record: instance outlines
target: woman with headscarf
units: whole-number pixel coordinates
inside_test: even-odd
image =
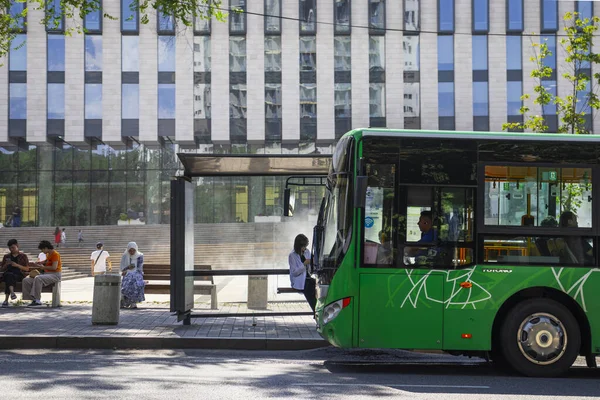
[[[134,241],[127,244],[127,249],[122,256],[120,264],[120,269],[123,277],[122,282],[121,295],[122,293],[121,304],[121,308],[137,308],[136,303],[141,302],[145,300],[144,293],[144,289],[145,283],[143,279],[143,254],[138,251],[138,246]]]

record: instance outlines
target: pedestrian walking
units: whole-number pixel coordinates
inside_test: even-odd
[[[104,274],[108,271],[112,271],[112,264],[110,258],[109,260],[110,254],[103,249],[103,243],[99,241],[96,245],[96,251],[92,252],[90,257],[91,263],[91,272],[92,276]],[[106,268],[108,263],[108,269]]]
[[[66,237],[66,228],[63,228],[61,234],[60,242],[63,247],[67,247],[66,242],[67,238]]]
[[[84,241],[82,230],[79,230],[78,233],[78,247],[82,247],[81,246]]]
[[[57,226],[54,233],[54,237],[55,247],[58,248],[59,248],[61,241],[61,231],[59,227]]]
[[[121,303],[121,308],[129,308],[133,309],[137,308],[137,303],[145,300],[144,291],[145,283],[143,279],[143,265],[144,259],[142,253],[138,251],[138,245],[134,242],[129,242],[126,251],[123,253],[120,264],[120,270],[123,276],[121,294],[122,294]]]

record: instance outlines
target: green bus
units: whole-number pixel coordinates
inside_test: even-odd
[[[567,372],[579,354],[586,357],[588,366],[595,367],[595,356],[600,354],[600,274],[599,263],[600,215],[592,204],[600,201],[600,136],[581,135],[364,129],[347,132],[339,141],[334,152],[326,190],[313,236],[313,274],[317,280],[317,331],[330,343],[341,348],[377,348],[445,351],[451,354],[486,357],[528,376],[555,376]]]

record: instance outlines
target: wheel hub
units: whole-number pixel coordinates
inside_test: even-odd
[[[524,319],[519,328],[517,338],[519,348],[523,355],[530,361],[537,364],[544,365],[552,364],[560,359],[566,350],[567,344],[567,336],[565,327],[559,319],[552,315],[547,313],[535,313]]]

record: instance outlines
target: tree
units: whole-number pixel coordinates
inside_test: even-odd
[[[46,10],[45,16],[39,21],[33,21],[27,18],[28,9],[24,6],[28,0],[0,0],[0,58],[8,54],[13,40],[23,24],[39,23],[46,26],[58,25],[64,15],[65,21],[73,22],[65,29],[65,35],[86,32],[81,22],[88,13],[100,10],[102,0],[30,0],[27,7],[39,10]],[[175,24],[180,26],[191,27],[195,18],[207,19],[214,17],[220,21],[224,21],[225,15],[221,8],[222,0],[132,0],[132,10],[139,8],[140,23],[145,24],[149,23],[149,14],[159,10],[165,15],[173,16]],[[117,19],[117,17],[103,12],[103,17],[109,19]]]
[[[555,73],[557,77],[560,73],[546,64],[546,59],[553,55],[546,43],[532,43],[534,54],[530,59],[536,66],[530,75],[535,79],[534,96],[533,103],[542,108],[542,115],[534,115],[529,106],[524,105],[519,109],[525,122],[507,123],[503,124],[503,130],[526,130],[534,132],[548,132],[545,111],[547,105],[555,104],[558,118],[558,133],[589,134],[591,129],[586,123],[585,114],[592,114],[600,108],[600,101],[598,95],[600,80],[600,73],[590,74],[592,65],[600,63],[600,54],[593,52],[593,41],[595,33],[599,28],[600,18],[595,16],[590,19],[580,19],[577,12],[567,12],[564,17],[564,33],[559,42],[566,54],[562,68],[561,75],[569,85],[569,94],[563,97],[553,94],[543,83]],[[520,99],[524,101],[531,98],[531,94],[525,94]]]

